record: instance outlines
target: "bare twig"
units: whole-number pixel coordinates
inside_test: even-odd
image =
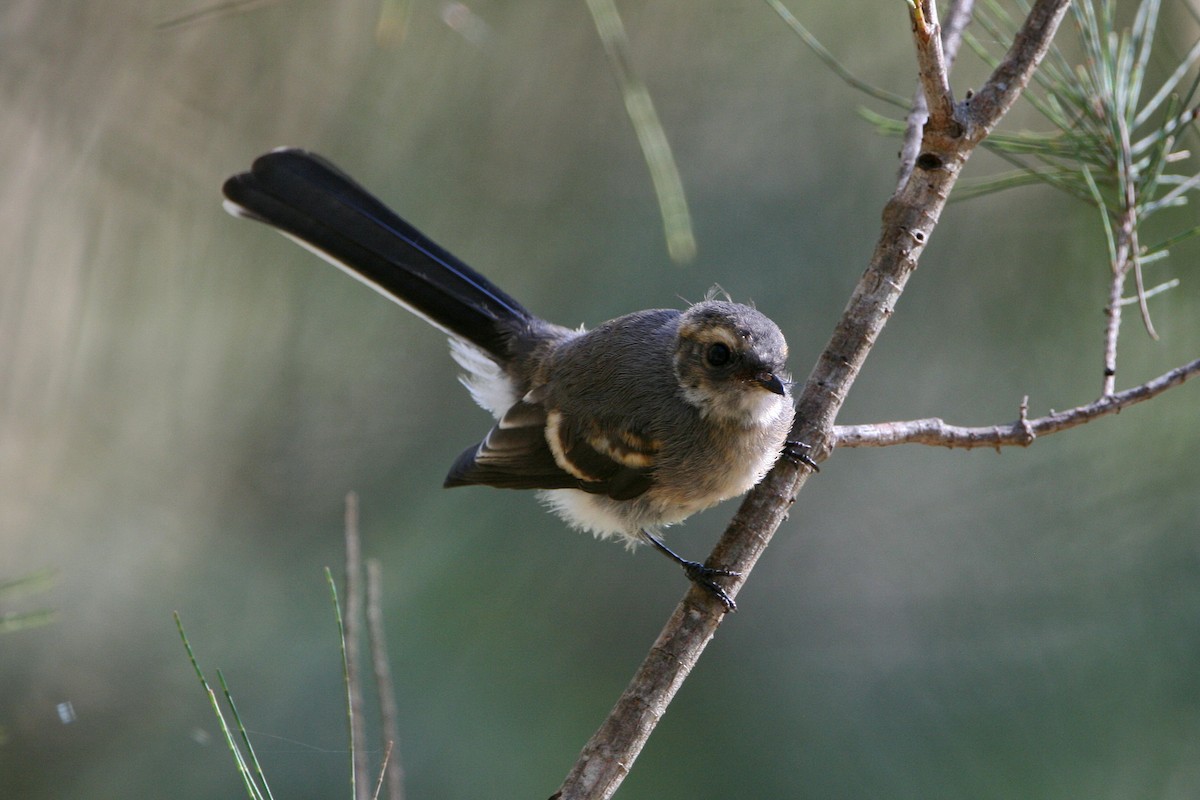
[[[988,427],[967,427],[951,425],[938,418],[933,418],[862,425],[834,426],[834,444],[838,447],[879,447],[903,444],[919,444],[957,448],[1029,446],[1039,437],[1062,431],[1120,411],[1127,407],[1153,398],[1169,389],[1182,384],[1200,371],[1200,358],[1147,382],[1120,392],[1105,395],[1092,403],[1056,412],[1034,419],[1027,419],[1025,407],[1017,421]]]
[[[352,491],[347,493],[345,500],[344,529],[345,549],[345,599],[344,628],[348,691],[348,701],[350,705],[350,745],[357,790],[357,800],[365,800],[369,795],[370,782],[365,733],[364,703],[359,665],[360,661],[360,624],[362,613],[361,551],[358,518],[358,499],[356,493]]]
[[[825,458],[833,445],[833,422],[870,350],[883,329],[920,257],[964,162],[1016,100],[1046,52],[1070,0],[1037,0],[1008,53],[980,92],[947,114],[932,114],[913,175],[884,208],[882,231],[874,254],[830,340],[806,382],[797,402],[797,421],[791,437],[811,445],[814,458]],[[654,727],[724,618],[723,607],[712,595],[693,587],[676,609],[607,719],[588,742],[555,797],[564,800],[611,797],[630,769]],[[772,471],[745,499],[709,560],[741,573],[726,589],[735,597],[809,475],[808,469],[790,459],[781,459]],[[914,35],[922,71],[932,69],[930,36]],[[949,86],[942,75],[934,83]]]
[[[1138,232],[1139,203],[1129,130],[1123,113],[1114,114],[1118,133],[1121,162],[1118,166],[1120,172],[1122,189],[1122,205],[1119,223],[1114,232],[1116,239],[1115,251],[1112,255],[1112,277],[1106,315],[1108,319],[1105,334],[1102,393],[1106,396],[1114,393],[1117,367],[1117,352],[1125,281],[1130,271],[1134,274],[1137,300],[1144,326],[1152,339],[1159,339],[1150,318],[1141,265]],[[1102,205],[1100,213],[1105,213]]]
[[[991,131],[1021,94],[1032,74],[1031,63],[1034,69],[1046,54],[1069,3],[1065,0],[1041,0],[1035,3],[1005,56],[981,89],[969,102],[970,114],[979,125],[985,129],[979,139]],[[1048,29],[1049,35],[1043,35]]]
[[[897,178],[897,191],[901,188],[911,173],[920,149],[924,125],[928,116],[928,105],[924,91],[918,88],[913,97],[911,107],[906,117],[905,132],[902,141]],[[970,21],[974,5],[974,0],[954,0],[949,9],[946,23],[942,26],[941,43],[947,71],[952,67],[957,55],[963,32]]]
[[[1119,333],[1122,319],[1123,293],[1126,272],[1119,267],[1119,261],[1114,259],[1109,291],[1109,301],[1105,308],[1106,323],[1105,329],[1103,355],[1102,396],[1111,395],[1115,389],[1117,366],[1117,352]]]
[[[348,693],[351,710],[351,747],[357,800],[369,798],[370,781],[361,669],[361,634],[364,600],[363,564],[357,493],[351,491],[346,495],[344,530],[346,555],[345,574],[345,607],[344,622]],[[365,619],[381,719],[383,747],[388,756],[384,760],[377,783],[380,787],[386,778],[389,800],[403,800],[402,768],[398,754],[394,753],[394,743],[398,741],[396,704],[387,651],[382,612],[381,569],[376,559],[366,561],[365,600]]]
[[[915,0],[910,7],[910,17],[918,56],[919,78],[929,112],[929,124],[938,127],[945,127],[950,125],[955,113],[955,107],[936,9],[935,0]]]
[[[397,709],[383,623],[381,566],[377,559],[371,558],[366,561],[366,620],[381,718],[381,734],[388,754],[382,767],[381,781],[386,777],[389,800],[403,800],[403,768],[396,746],[398,740]]]
[[[946,21],[942,24],[941,39],[941,44],[944,54],[947,71],[953,68],[965,29],[971,20],[974,6],[974,0],[952,0],[947,15]]]

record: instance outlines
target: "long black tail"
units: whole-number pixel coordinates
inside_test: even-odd
[[[223,188],[228,212],[271,225],[340,268],[450,334],[464,338],[504,362],[512,355],[513,338],[531,329],[535,318],[510,296],[414,228],[331,163],[309,152],[283,148],[256,158],[250,171],[229,178]]]

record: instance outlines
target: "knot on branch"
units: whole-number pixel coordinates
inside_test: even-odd
[[[1019,437],[1019,443],[1023,446],[1027,447],[1033,444],[1037,436],[1035,429],[1028,416],[1029,406],[1029,401],[1028,396],[1024,396],[1019,407],[1019,412],[1018,427],[1020,432]]]
[[[939,169],[943,167],[944,163],[940,156],[930,152],[924,152],[919,155],[915,162],[915,166],[920,169],[930,171]]]

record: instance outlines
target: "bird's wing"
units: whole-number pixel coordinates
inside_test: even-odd
[[[446,479],[445,486],[483,484],[503,488],[536,489],[573,488],[619,500],[634,499],[654,485],[654,467],[659,447],[658,441],[619,424],[602,425],[594,421],[571,418],[558,411],[548,411],[539,404],[522,401],[512,407],[479,445],[467,449],[456,461]]]

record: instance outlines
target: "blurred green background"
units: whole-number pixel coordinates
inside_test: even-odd
[[[556,787],[686,588],[666,561],[569,531],[525,493],[439,489],[445,468],[490,422],[459,387],[441,335],[265,228],[223,214],[220,182],[272,146],[299,145],[328,155],[448,248],[553,321],[573,325],[699,298],[714,283],[777,319],[792,345],[792,370],[805,376],[866,262],[893,179],[898,142],[877,137],[855,114],[860,103],[760,1],[621,3],[635,65],[653,94],[691,201],[700,251],[685,269],[668,260],[653,191],[612,74],[584,2],[259,3],[162,27],[206,5],[203,0],[8,0],[0,19],[0,579],[56,568],[51,590],[1,601],[0,611],[58,608],[57,623],[0,637],[0,792],[5,798],[234,797],[243,791],[171,622],[178,609],[204,666],[224,668],[278,798],[348,796],[340,663],[322,567],[340,568],[343,495],[360,493],[366,551],[382,560],[407,783],[411,798],[545,797]],[[1189,385],[1114,417],[1001,454],[912,447],[838,452],[812,481],[620,792],[621,798],[836,797],[1195,797],[1200,791],[1200,387]],[[950,208],[840,419],[847,424],[937,415],[965,425],[1011,421],[1024,394],[1034,414],[1090,401],[1099,392],[1106,255],[1093,214],[1047,189],[1028,189]],[[903,3],[793,3],[794,10],[858,74],[896,92],[912,92],[913,64]],[[1122,388],[1200,354],[1194,245],[1149,277],[1182,276],[1184,286],[1152,301],[1159,344],[1130,319],[1122,336]],[[703,557],[735,508],[731,502],[672,530],[671,543]],[[1191,18],[1177,12],[1164,26],[1162,70],[1197,37]],[[959,93],[984,74],[964,56]]]

